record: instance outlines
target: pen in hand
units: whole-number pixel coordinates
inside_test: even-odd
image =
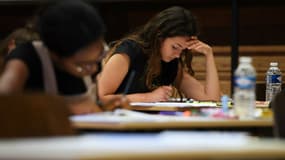
[[[100,109],[104,111],[105,110],[112,110],[116,107],[117,107],[119,106],[115,106],[119,103],[123,103],[118,101],[120,100],[118,99],[116,99],[120,97],[118,97],[111,101],[106,103],[105,104],[101,102],[99,98],[98,94],[99,95],[98,91],[97,78],[96,81],[96,96],[95,94],[96,98],[96,103]],[[130,76],[128,78],[127,83],[122,96],[120,101],[122,101],[122,99],[126,98],[125,95],[127,94],[132,83],[135,75],[135,71],[131,71]]]
[[[122,96],[120,101],[121,103],[117,106],[127,109],[129,109],[130,105],[129,107],[129,102],[126,97],[126,96],[128,93],[131,85],[134,79],[135,75],[135,71],[133,70],[132,70],[129,76],[124,90],[122,94]]]
[[[129,91],[129,89],[133,81],[135,75],[135,71],[133,70],[132,70],[129,77],[128,78],[126,86],[124,90],[123,95],[124,97]]]

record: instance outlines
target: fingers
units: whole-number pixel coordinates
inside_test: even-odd
[[[129,100],[124,96],[120,96],[118,97],[117,97],[104,104],[104,109],[108,111],[111,111],[117,108],[121,108],[130,109]]]
[[[189,46],[187,47],[189,50],[197,48],[198,46],[203,44],[201,41],[197,40],[193,40],[189,41],[187,45]]]
[[[173,90],[171,86],[162,86],[163,91],[169,98],[172,94],[172,90]]]
[[[187,43],[188,45],[187,49],[192,50],[194,52],[201,53],[205,55],[207,55],[211,53],[212,53],[212,48],[208,45],[202,42],[197,39],[195,40],[191,40]]]
[[[170,86],[162,86],[163,89],[168,92],[172,92],[172,87]]]
[[[165,101],[169,100],[169,99],[172,95],[172,87],[170,86],[162,86],[160,87],[161,91],[158,96],[159,96],[159,101]]]
[[[126,96],[122,96],[119,101],[119,106],[121,106],[123,108],[127,109],[131,109],[129,100],[128,100]]]

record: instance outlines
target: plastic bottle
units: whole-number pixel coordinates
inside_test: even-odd
[[[256,73],[254,68],[251,63],[252,59],[249,57],[240,57],[239,59],[239,63],[238,67],[235,71],[234,76],[234,83],[235,81],[234,90],[234,110],[236,115],[241,119],[250,119],[254,117],[255,105],[256,96],[255,93],[256,77]]]
[[[278,63],[276,62],[272,62],[271,61],[270,66],[266,74],[266,101],[271,101],[274,96],[282,90],[282,74],[279,68],[278,67]]]

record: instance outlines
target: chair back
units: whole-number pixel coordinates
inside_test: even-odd
[[[0,138],[32,137],[53,136],[58,136],[73,135],[74,131],[69,120],[70,112],[65,102],[61,97],[45,95],[41,94],[33,94],[29,95],[0,95],[0,109],[1,107],[0,116]]]
[[[274,135],[280,138],[285,138],[285,92],[283,91],[276,95],[270,104],[271,107],[273,111],[274,115]]]

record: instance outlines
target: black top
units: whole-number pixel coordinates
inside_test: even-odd
[[[116,54],[121,53],[125,53],[129,56],[130,60],[130,64],[129,69],[127,75],[117,90],[116,93],[120,93],[124,92],[125,87],[129,77],[131,73],[131,71],[135,71],[135,76],[133,81],[129,89],[128,94],[135,93],[142,93],[151,91],[147,88],[146,83],[146,71],[147,67],[148,59],[147,55],[143,53],[143,51],[140,45],[134,41],[130,40],[125,40],[117,47],[114,53]],[[161,61],[161,74],[153,81],[153,85],[155,86],[170,85],[174,82],[177,75],[178,69],[178,59],[171,60],[173,61],[167,62]]]
[[[5,60],[6,64],[9,60],[16,59],[23,61],[27,66],[29,71],[29,76],[26,82],[25,86],[25,90],[38,91],[44,91],[44,86],[43,77],[42,66],[41,61],[33,46],[31,42],[20,45],[10,53]],[[84,93],[86,92],[86,88],[83,79],[81,78],[76,77],[68,73],[61,70],[54,65],[53,64],[58,88],[58,91],[60,95],[71,95]]]

